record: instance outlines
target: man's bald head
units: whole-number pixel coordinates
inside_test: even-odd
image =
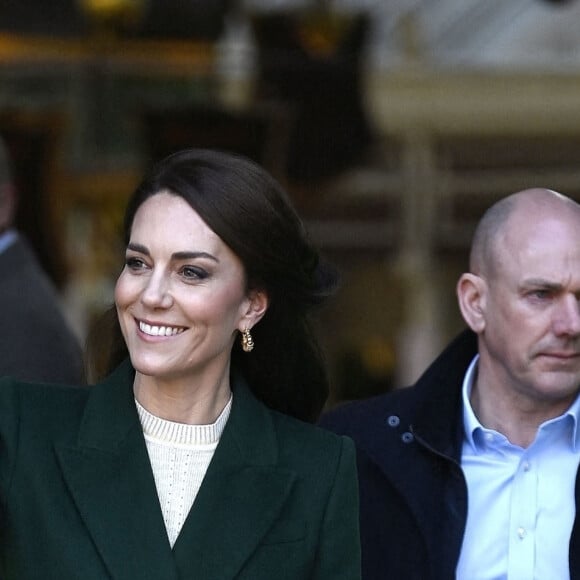
[[[473,238],[470,256],[470,272],[487,277],[493,276],[501,263],[501,254],[498,250],[509,233],[522,227],[532,225],[540,219],[544,219],[551,216],[558,218],[573,217],[578,220],[580,226],[580,205],[575,201],[553,190],[538,188],[534,188],[517,192],[502,199],[489,208],[484,214],[477,227]]]

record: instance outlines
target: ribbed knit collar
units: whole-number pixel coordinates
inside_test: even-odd
[[[168,444],[175,444],[192,446],[216,444],[219,440],[227,422],[230,414],[232,402],[232,396],[221,413],[214,423],[205,425],[196,425],[179,423],[163,419],[152,414],[148,411],[135,399],[135,402],[144,434],[148,438],[160,442]]]

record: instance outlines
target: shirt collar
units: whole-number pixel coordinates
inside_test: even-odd
[[[474,449],[476,449],[476,447],[473,436],[474,432],[478,429],[482,429],[483,427],[475,415],[470,400],[470,396],[477,370],[479,355],[476,355],[472,360],[465,374],[462,386],[463,412],[463,418],[465,437],[469,445]]]
[[[0,253],[4,252],[7,248],[15,242],[18,237],[17,231],[13,229],[9,229],[4,232],[0,234]]]
[[[575,452],[577,450],[580,448],[580,433],[578,428],[578,424],[580,415],[580,395],[577,395],[574,401],[570,407],[563,416],[568,416],[572,418],[572,439],[571,443]],[[558,419],[554,419],[551,421],[555,421]]]
[[[465,374],[462,386],[463,414],[464,428],[466,442],[475,450],[477,447],[474,438],[474,433],[479,430],[483,431],[486,430],[477,418],[471,405],[470,396],[477,373],[479,355],[476,355],[471,362]],[[578,395],[568,410],[560,416],[542,423],[541,427],[547,424],[561,422],[565,417],[570,417],[572,421],[571,439],[570,444],[574,450],[580,448],[580,431],[578,428],[578,420],[580,416],[580,395]]]

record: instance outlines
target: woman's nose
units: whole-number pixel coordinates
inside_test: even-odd
[[[163,274],[154,272],[148,281],[142,292],[141,301],[147,306],[151,308],[167,308],[171,306],[173,302],[173,299],[170,290],[170,285],[168,279]]]

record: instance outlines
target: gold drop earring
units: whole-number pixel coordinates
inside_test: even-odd
[[[254,347],[254,343],[249,328],[242,331],[241,342],[243,351],[248,352],[252,351]]]

